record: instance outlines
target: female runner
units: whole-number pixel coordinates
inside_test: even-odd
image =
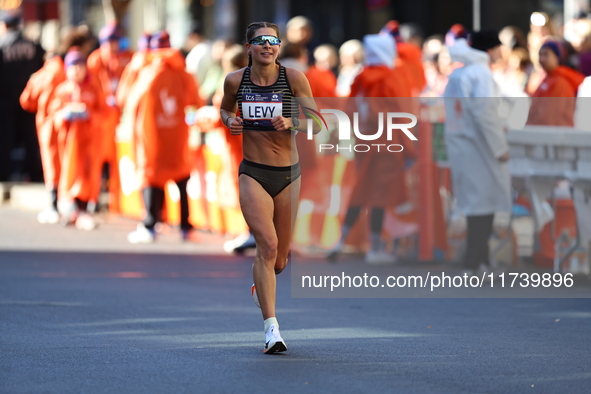
[[[249,66],[227,75],[224,84],[224,95],[221,105],[221,119],[234,135],[242,134],[244,159],[239,168],[240,204],[245,219],[254,236],[257,246],[253,269],[254,284],[252,288],[252,295],[262,311],[266,340],[264,352],[269,354],[288,350],[281,336],[275,313],[276,295],[276,276],[286,267],[292,234],[296,218],[300,185],[300,170],[295,137],[297,131],[306,132],[306,120],[299,121],[299,106],[316,109],[308,81],[302,72],[281,66],[277,60],[281,45],[279,29],[274,23],[256,22],[249,25],[246,32],[246,47],[249,59]],[[314,133],[321,131],[318,126],[314,124]]]

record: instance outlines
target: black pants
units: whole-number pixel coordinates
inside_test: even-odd
[[[467,216],[467,247],[464,262],[465,268],[475,269],[479,267],[481,263],[489,265],[489,246],[488,242],[491,235],[492,235],[494,214],[489,215],[475,216]]]
[[[142,190],[142,193],[146,211],[146,216],[143,223],[146,228],[152,230],[156,224],[161,221],[161,215],[164,204],[164,198],[165,194],[164,189],[156,187],[147,187]],[[189,178],[184,179],[176,182],[180,192],[180,208],[181,230],[189,230],[193,227],[189,222],[189,205],[187,191],[187,185]]]
[[[375,233],[381,234],[384,218],[385,213],[384,208],[378,207],[372,207],[370,213],[370,232]],[[361,206],[355,207],[349,207],[347,211],[345,219],[343,224],[351,228],[355,223],[358,217],[361,212]]]

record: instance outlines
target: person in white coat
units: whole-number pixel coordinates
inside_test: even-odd
[[[451,74],[444,93],[446,110],[445,137],[451,170],[453,188],[457,203],[458,213],[467,216],[467,248],[463,264],[473,272],[490,270],[488,241],[492,233],[494,213],[499,212],[510,212],[512,207],[510,177],[508,169],[509,149],[504,130],[503,121],[498,115],[499,91],[490,68],[490,63],[494,62],[500,54],[500,43],[497,32],[478,32],[471,37],[471,47],[465,39],[459,39],[450,49],[451,60],[463,63],[463,67],[457,69]]]

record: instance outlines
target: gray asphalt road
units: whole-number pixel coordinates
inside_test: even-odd
[[[121,237],[135,225],[130,221],[109,219],[93,235],[59,227],[37,225],[33,214],[0,208],[0,391],[11,393],[32,392],[79,393],[160,392],[231,393],[276,392],[527,393],[591,393],[591,301],[584,299],[291,299],[289,273],[279,275],[278,316],[289,353],[282,355],[263,355],[262,319],[250,296],[251,260],[214,253],[222,241],[204,237],[207,245],[181,245],[176,234],[167,234],[145,254],[121,241]]]

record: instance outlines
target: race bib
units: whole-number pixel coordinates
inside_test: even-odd
[[[273,128],[271,121],[273,117],[282,115],[282,93],[244,93],[242,101],[242,115],[245,124],[266,129]]]

